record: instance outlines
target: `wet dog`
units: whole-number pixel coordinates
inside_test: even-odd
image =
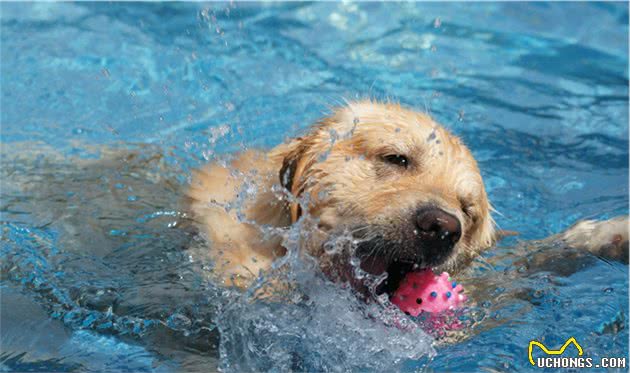
[[[399,105],[362,101],[335,109],[331,115],[315,124],[307,134],[266,152],[249,151],[239,155],[229,164],[211,164],[195,172],[188,194],[191,212],[210,242],[210,254],[215,263],[216,274],[225,284],[246,287],[277,258],[284,255],[283,234],[289,226],[304,216],[310,221],[302,247],[319,260],[325,273],[347,273],[348,262],[356,257],[362,270],[375,276],[387,272],[388,278],[382,291],[391,291],[409,270],[428,267],[453,271],[464,266],[482,251],[492,246],[500,236],[491,216],[492,211],[476,161],[464,143],[426,115],[403,108]],[[626,217],[610,222],[585,222],[554,238],[602,255],[627,260],[628,225]],[[350,251],[328,255],[327,247],[339,244],[339,236],[351,240]]]

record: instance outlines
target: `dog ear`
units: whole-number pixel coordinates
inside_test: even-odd
[[[296,198],[300,197],[305,189],[313,170],[313,166],[319,157],[331,143],[330,133],[328,128],[332,127],[334,121],[330,118],[324,118],[316,123],[308,134],[302,137],[299,137],[289,143],[283,155],[281,155],[283,160],[279,175],[281,185],[285,188]],[[301,214],[301,208],[298,202],[292,202],[290,205],[291,216],[292,222],[297,221]]]
[[[303,154],[303,149],[298,148],[291,151],[284,157],[283,161],[282,166],[279,173],[280,181],[281,185],[286,189],[291,192],[293,192],[292,188],[293,186],[297,170],[299,160]]]
[[[296,198],[300,196],[304,188],[304,172],[314,163],[312,158],[309,154],[309,144],[307,139],[301,138],[297,138],[294,142],[295,144],[284,157],[282,165],[279,174],[281,185],[285,188]],[[301,208],[298,202],[292,202],[290,205],[291,218],[292,222],[297,221],[301,214]]]

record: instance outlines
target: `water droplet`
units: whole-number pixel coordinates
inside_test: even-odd
[[[114,229],[113,229],[108,233],[112,236],[125,236],[127,233],[125,231]]]
[[[323,246],[326,253],[330,255],[336,253],[338,249],[337,245],[333,242],[326,242]]]
[[[350,260],[350,264],[354,267],[359,266],[360,264],[360,259],[356,257],[352,257]]]
[[[365,271],[361,270],[360,267],[356,267],[354,273],[354,277],[359,280],[362,280],[364,277],[365,279]]]

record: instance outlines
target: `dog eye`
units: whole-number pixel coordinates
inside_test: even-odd
[[[401,167],[408,168],[409,164],[409,161],[407,157],[403,155],[395,154],[391,154],[393,155],[387,155],[382,157],[384,162],[396,165]]]

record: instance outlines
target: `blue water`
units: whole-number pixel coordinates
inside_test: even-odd
[[[556,234],[582,218],[605,218],[628,213],[628,7],[625,3],[358,3],[214,4],[0,3],[1,148],[1,337],[0,370],[85,371],[264,370],[443,370],[456,371],[531,369],[526,353],[529,340],[538,339],[555,348],[574,335],[589,357],[628,356],[628,266],[588,257],[567,264],[561,254],[547,269],[528,271],[528,261],[546,250],[524,242]],[[189,229],[179,200],[192,168],[241,148],[270,147],[298,133],[343,100],[364,97],[397,100],[408,106],[427,111],[466,142],[478,159],[500,227],[521,232],[481,258],[459,277],[473,297],[467,330],[457,342],[437,343],[422,331],[406,331],[372,322],[379,310],[369,309],[347,293],[313,274],[317,289],[309,289],[310,302],[262,302],[250,294],[230,294],[206,280],[210,265],[188,248],[200,244]],[[307,278],[308,266],[293,269]]]

